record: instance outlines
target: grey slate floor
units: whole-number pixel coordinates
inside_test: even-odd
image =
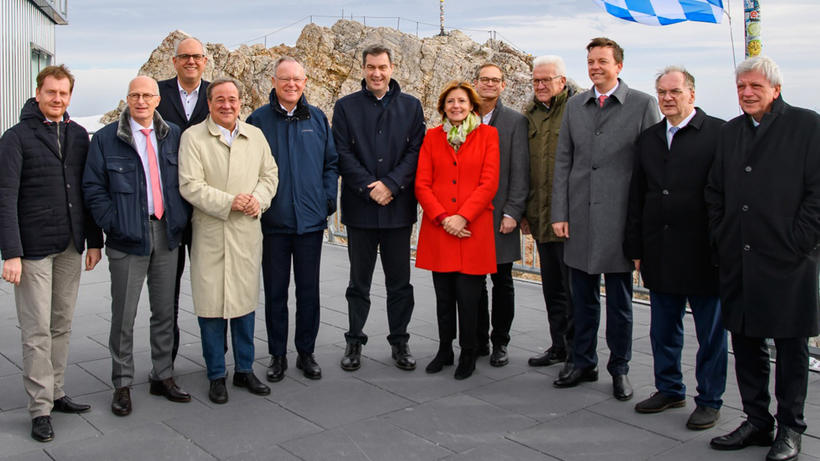
[[[143,293],[135,333],[136,383],[132,391],[135,411],[125,418],[114,416],[109,409],[112,392],[107,342],[110,313],[109,275],[105,259],[94,272],[84,273],[74,323],[65,389],[70,396],[93,405],[92,411],[82,415],[54,414],[55,440],[43,445],[29,438],[30,422],[21,376],[21,349],[11,286],[0,283],[0,460],[149,460],[160,459],[301,460],[641,460],[730,460],[765,459],[766,448],[753,447],[739,452],[718,452],[708,449],[709,438],[733,429],[743,420],[731,357],[725,402],[719,427],[699,433],[687,430],[684,423],[694,406],[691,396],[695,388],[693,367],[696,345],[691,318],[687,316],[684,374],[690,392],[686,407],[654,415],[637,415],[632,405],[653,392],[652,363],[648,334],[649,308],[636,303],[631,377],[636,397],[625,404],[611,397],[611,381],[603,369],[600,381],[561,391],[551,385],[559,367],[528,368],[526,358],[548,347],[546,316],[539,284],[516,281],[516,312],[510,349],[511,363],[503,368],[491,368],[484,357],[473,376],[463,382],[452,379],[453,366],[434,376],[423,371],[438,347],[431,273],[413,269],[416,306],[410,329],[410,346],[420,365],[412,373],[393,367],[388,346],[383,276],[378,265],[373,284],[373,306],[365,332],[370,336],[361,370],[349,374],[339,368],[347,322],[345,295],[348,269],[346,248],[326,243],[322,261],[321,325],[315,355],[324,373],[321,381],[306,380],[296,369],[291,337],[287,378],[272,386],[272,395],[263,398],[229,385],[230,402],[216,406],[207,399],[208,387],[187,276],[181,301],[182,348],[176,363],[177,382],[194,396],[189,404],[172,403],[148,393],[149,352],[147,291]],[[820,460],[820,376],[811,373],[806,412],[809,431],[804,438],[802,460]],[[267,359],[262,297],[256,315],[256,374],[263,378]],[[603,323],[599,335],[599,361],[604,364],[607,358]]]

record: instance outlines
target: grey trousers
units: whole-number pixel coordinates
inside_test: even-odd
[[[130,386],[134,378],[133,347],[133,328],[143,284],[147,278],[151,314],[150,321],[150,336],[151,356],[153,368],[150,375],[152,380],[162,380],[172,376],[172,363],[175,276],[179,249],[169,250],[166,232],[166,224],[164,220],[150,220],[150,254],[146,256],[129,254],[110,248],[106,248],[111,278],[112,313],[109,345],[112,357],[112,382],[115,388]]]
[[[23,377],[24,387],[29,398],[28,408],[32,418],[50,415],[54,400],[63,397],[64,374],[68,357],[72,318],[76,302],[82,266],[82,257],[71,242],[65,251],[38,260],[22,259],[21,281],[14,289],[18,320],[20,325],[23,355]]]

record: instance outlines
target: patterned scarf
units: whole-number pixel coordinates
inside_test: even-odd
[[[455,126],[445,117],[443,125],[443,129],[447,134],[447,139],[450,145],[457,151],[461,145],[465,142],[466,138],[475,128],[481,124],[480,118],[474,112],[470,112],[466,118],[462,121],[460,125]]]

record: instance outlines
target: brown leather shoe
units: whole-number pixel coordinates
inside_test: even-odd
[[[111,406],[112,413],[118,416],[126,416],[130,414],[132,410],[132,405],[130,395],[130,388],[126,386],[115,389]]]
[[[176,384],[173,377],[170,377],[163,380],[150,380],[150,394],[165,397],[170,401],[183,403],[191,401],[191,396]]]

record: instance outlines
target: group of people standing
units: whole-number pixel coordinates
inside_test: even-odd
[[[443,124],[426,130],[421,103],[393,79],[392,50],[375,44],[362,50],[362,89],[336,101],[332,122],[303,96],[308,77],[296,59],[282,56],[274,63],[270,101],[241,122],[242,86],[232,79],[202,80],[208,57],[199,39],[179,41],[172,59],[177,76],[161,83],[143,75],[130,81],[125,111],[92,138],[66,114],[75,80],[65,66],[49,66],[38,74],[36,95],[24,105],[20,121],[0,138],[0,242],[4,280],[13,283],[23,345],[24,375],[34,440],[53,440],[50,412],[87,412],[91,406],[72,401],[62,389],[83,250],[88,271],[100,261],[104,235],[111,281],[112,413],[124,417],[132,412],[133,329],[140,293],[146,280],[150,299],[151,393],[181,403],[192,399],[173,379],[173,366],[179,347],[179,290],[188,250],[193,300],[213,403],[228,402],[225,361],[229,328],[234,364],[233,385],[264,396],[271,390],[254,375],[254,318],[262,269],[269,356],[267,382],[282,381],[287,369],[288,289],[294,275],[296,368],[311,380],[323,376],[313,354],[319,326],[321,248],[328,217],[336,211],[338,183],[341,176],[341,219],[347,230],[350,276],[346,294],[349,324],[341,368],[349,372],[361,368],[372,281],[377,255],[384,269],[391,358],[400,370],[415,370],[407,328],[414,308],[409,249],[419,203],[422,211],[415,266],[433,271],[440,348],[425,370],[433,374],[456,362],[452,342],[458,337],[460,349],[455,379],[471,377],[478,357],[489,355],[490,366],[506,366],[515,306],[511,264],[520,258],[520,232],[536,239],[551,341],[551,348],[529,359],[530,367],[564,363],[553,386],[563,389],[598,379],[597,335],[601,313],[601,275],[606,289],[606,336],[614,398],[628,401],[634,394],[628,377],[632,340],[632,273],[639,270],[651,294],[651,338],[657,392],[634,406],[638,413],[653,413],[686,405],[681,363],[685,306],[693,311],[698,342],[696,407],[686,424],[692,430],[716,425],[727,378],[727,330],[731,332],[738,383],[747,419],[735,432],[711,440],[714,449],[739,449],[749,445],[772,445],[767,460],[793,460],[799,454],[808,376],[808,337],[818,334],[818,245],[820,241],[820,156],[816,155],[820,118],[815,112],[788,106],[780,95],[782,80],[777,64],[765,57],[746,60],[735,72],[742,115],[726,123],[695,107],[695,78],[681,67],[664,68],[655,81],[658,99],[628,87],[619,75],[623,67],[623,48],[608,38],[594,38],[586,48],[591,89],[582,92],[567,85],[565,62],[555,55],[535,58],[532,71],[533,98],[521,114],[500,103],[507,82],[501,66],[482,64],[471,80],[452,80],[440,94],[437,105]],[[768,410],[769,351],[764,338],[774,338],[777,349],[777,425]]]

